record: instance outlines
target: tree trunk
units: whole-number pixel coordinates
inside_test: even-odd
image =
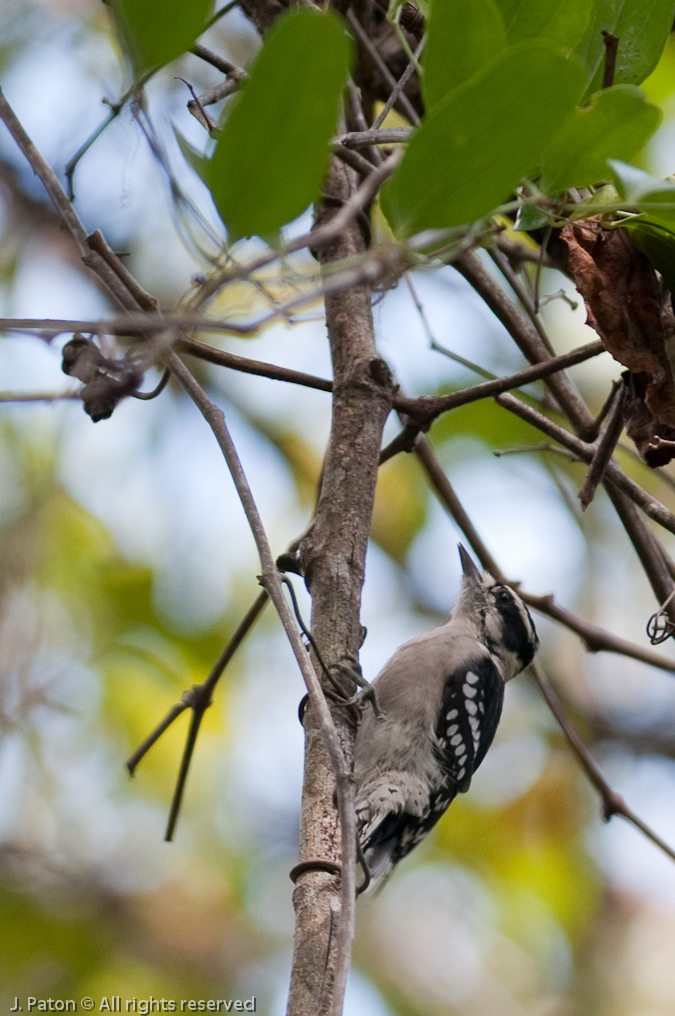
[[[357,659],[362,640],[360,604],[383,426],[390,411],[393,387],[390,372],[376,352],[370,293],[365,287],[326,296],[325,304],[334,375],[332,425],[315,522],[300,548],[300,558],[312,602],[312,630],[325,664]],[[341,1011],[344,986],[341,971],[335,971],[336,946],[340,919],[340,877],[312,869],[299,875],[294,894],[296,917],[295,945],[288,1010],[289,1016],[318,1016]],[[309,709],[305,718],[306,742],[300,842],[300,861],[329,860],[343,865],[354,864],[355,844],[350,858],[341,858],[339,821],[334,801],[335,782],[318,728]],[[354,171],[334,159],[325,185],[329,199],[317,210],[319,223],[334,214],[336,204],[347,200],[355,187]],[[366,245],[358,222],[353,222],[334,244],[317,254],[322,266],[361,253]],[[336,708],[334,714],[346,758],[351,765],[354,731],[344,709]]]

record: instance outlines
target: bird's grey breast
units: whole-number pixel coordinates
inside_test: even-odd
[[[470,658],[481,659],[489,656],[485,647],[474,638],[454,631],[451,622],[401,646],[375,678],[374,685],[383,717],[378,717],[368,707],[357,733],[355,748],[355,774],[358,779],[373,769],[383,771],[393,767],[416,769],[423,754],[420,750],[421,744],[435,745],[437,720],[445,692],[446,679],[455,669],[459,660]]]

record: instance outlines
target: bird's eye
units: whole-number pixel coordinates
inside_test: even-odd
[[[502,588],[496,591],[496,598],[499,603],[504,605],[512,603],[512,598],[511,593],[506,589]]]

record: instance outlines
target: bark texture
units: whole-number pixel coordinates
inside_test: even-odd
[[[376,353],[370,292],[364,287],[326,296],[326,317],[334,371],[332,425],[315,523],[300,549],[300,558],[312,601],[312,630],[326,664],[357,659],[362,640],[360,604],[383,426],[391,406],[393,387],[390,371]],[[335,960],[340,908],[340,877],[317,871],[305,871],[297,880],[294,896],[296,915],[295,949],[288,1012],[294,1016],[319,1016],[341,1008],[341,985],[335,993]],[[354,863],[340,857],[340,826],[334,802],[335,781],[315,719],[309,709],[305,718],[306,741],[300,848],[300,861],[328,860],[340,863]],[[336,159],[331,166],[326,187],[328,199],[319,209],[317,219],[324,222],[355,189],[354,172]],[[317,254],[322,265],[357,255],[366,248],[359,222],[353,222],[334,244]],[[351,763],[354,731],[344,710],[336,707],[334,715],[347,760]]]

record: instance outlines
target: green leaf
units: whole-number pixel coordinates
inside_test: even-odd
[[[605,49],[602,31],[606,31],[618,37],[619,41],[614,77],[614,84],[640,84],[655,68],[667,40],[675,15],[675,0],[594,0],[588,26],[583,38],[573,52],[582,61],[588,70],[587,94],[598,90],[601,85],[605,62]]]
[[[445,228],[471,222],[488,214],[508,197],[520,180],[539,164],[541,153],[563,120],[579,100],[583,87],[583,69],[560,54],[551,44],[536,41],[519,44],[504,51],[482,72],[451,93],[435,107],[412,139],[400,167],[382,191],[382,209],[397,234],[406,236],[427,228]]]
[[[351,54],[350,42],[341,21],[332,13],[320,13],[307,7],[296,7],[279,17],[270,31],[222,131],[210,167],[211,190],[216,206],[232,237],[272,234],[302,213],[317,196],[329,159],[329,139],[335,133],[339,99],[347,78]]]
[[[537,38],[544,39],[557,43],[561,47],[569,49],[580,41],[588,25],[590,13],[590,5],[579,0],[496,0],[506,27],[507,37],[510,44]]]
[[[437,0],[432,4],[428,27],[428,39],[422,58],[424,73],[421,80],[426,109],[430,109],[454,88],[461,84],[483,68],[490,60],[506,47],[507,41],[503,20],[494,0]]]
[[[648,258],[652,266],[662,275],[665,286],[670,290],[671,294],[675,293],[675,234],[641,222],[635,222],[634,224],[628,223],[627,226],[636,245]]]
[[[661,180],[618,160],[608,160],[610,165],[620,196],[643,213],[639,223],[652,224],[665,230],[675,232],[675,184],[670,180]],[[634,218],[631,223],[639,221]]]
[[[174,124],[173,126],[174,134],[182,154],[186,161],[198,175],[203,182],[208,184],[208,179],[210,160],[195,149],[180,132]]]
[[[207,17],[213,5],[214,0],[113,0],[112,9],[123,47],[129,53],[136,75],[169,62],[188,50],[204,29]]]
[[[513,228],[517,231],[527,232],[543,228],[550,223],[550,218],[534,205],[524,203],[519,206]]]
[[[617,159],[609,159],[609,165],[620,196],[633,205],[637,204],[644,196],[653,192],[667,190],[675,196],[675,186],[669,181],[658,178],[638,168]]]
[[[542,190],[552,192],[595,183],[608,177],[607,158],[630,159],[641,149],[660,124],[662,115],[658,107],[648,102],[644,93],[638,87],[627,85],[617,85],[596,93],[587,107],[573,110],[566,118],[559,133],[554,137],[545,152],[542,163]]]

